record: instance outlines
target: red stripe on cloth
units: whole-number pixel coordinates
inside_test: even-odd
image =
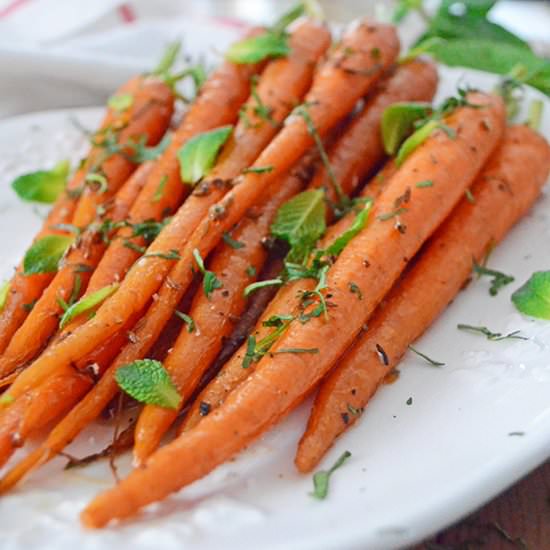
[[[8,17],[10,15],[18,9],[29,2],[29,0],[13,0],[12,2],[5,7],[1,9],[0,10],[0,18]]]
[[[122,4],[118,9],[120,15],[122,19],[125,23],[130,23],[134,22],[137,18],[137,17],[132,7],[128,4]]]

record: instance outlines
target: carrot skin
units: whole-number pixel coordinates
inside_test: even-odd
[[[445,218],[457,203],[503,135],[504,125],[504,107],[500,98],[474,93],[468,95],[469,101],[484,106],[480,108],[464,107],[458,109],[444,121],[457,132],[454,140],[442,131],[437,131],[408,158],[379,200],[382,207],[392,209],[398,198],[410,192],[409,209],[402,217],[409,230],[404,233],[397,231],[391,222],[376,219],[345,248],[327,275],[328,291],[335,306],[330,309],[330,319],[314,318],[305,324],[292,324],[274,346],[272,355],[261,359],[254,373],[233,391],[221,407],[204,418],[195,428],[159,450],[149,458],[144,468],[136,470],[116,487],[97,496],[80,515],[84,526],[95,528],[102,527],[112,519],[128,517],[145,505],[158,500],[203,476],[247,445],[260,434],[270,427],[322,378],[351,342],[369,316],[404,268],[403,256],[411,257]],[[408,190],[414,185],[417,175],[430,174],[436,183],[432,188]],[[363,290],[363,299],[350,295],[350,277]],[[280,349],[318,349],[317,353],[277,353]],[[369,268],[362,265],[366,256],[370,260]]]
[[[98,309],[96,316],[38,358],[32,368],[23,372],[10,389],[10,393],[24,391],[28,386],[38,384],[61,364],[67,364],[80,358],[102,342],[117,324],[123,323],[133,313],[142,309],[145,304],[158,289],[174,262],[154,255],[172,250],[180,250],[182,246],[182,235],[188,234],[189,220],[185,217],[177,214],[148,249],[148,255],[138,261],[127,275],[117,292]],[[204,219],[193,235],[193,239],[186,245],[182,260],[178,262],[178,277],[182,278],[183,283],[177,288],[165,285],[160,293],[160,299],[154,303],[155,310],[149,319],[155,331],[143,329],[144,334],[135,346],[144,349],[153,344],[164,325],[173,313],[175,306],[189,285],[192,275],[189,268],[193,263],[192,254],[197,240],[201,240],[204,229],[210,227],[210,219]],[[223,222],[203,244],[209,248],[206,252],[201,248],[204,257],[218,244],[224,232],[236,224],[261,193],[261,188],[255,190],[255,195],[246,199],[248,203],[239,214],[235,208],[235,215],[226,217]],[[258,174],[248,174],[244,179],[249,181],[248,186],[254,189]],[[366,80],[368,85],[376,80],[376,75],[366,77],[353,75],[348,78]],[[232,191],[222,200],[233,202]],[[210,210],[216,212],[219,207],[226,208],[222,205],[215,204]],[[362,92],[357,90],[349,93],[356,97]],[[311,140],[304,128],[308,146]],[[300,157],[294,152],[295,161]],[[290,162],[286,167],[288,169],[294,162]],[[332,114],[332,118],[337,119],[337,115]],[[129,349],[128,355],[135,353]],[[243,194],[244,189],[238,193]],[[276,167],[273,172],[278,172]]]
[[[454,298],[471,273],[473,257],[479,262],[490,246],[501,241],[514,224],[522,218],[538,197],[550,170],[550,148],[543,138],[525,126],[516,126],[507,129],[503,140],[477,178],[471,189],[475,203],[463,199],[423,250],[413,268],[391,290],[383,305],[370,320],[368,331],[359,336],[321,385],[312,409],[306,431],[300,441],[295,460],[296,465],[301,472],[309,472],[316,466],[338,436],[349,428],[360,417],[349,413],[349,408],[362,411],[391,369],[396,367],[408,346],[424,332]],[[381,362],[376,352],[376,344],[383,348],[389,361],[387,365]],[[342,420],[342,413],[347,413],[347,423]]]

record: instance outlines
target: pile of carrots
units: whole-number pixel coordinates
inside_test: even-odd
[[[32,435],[44,435],[43,443],[5,471],[0,483],[2,493],[61,452],[119,396],[121,370],[138,363],[144,369],[161,368],[176,399],[170,406],[145,398],[132,436],[135,469],[128,477],[94,499],[82,513],[83,525],[96,528],[125,517],[210,473],[283,418],[313,392],[318,392],[294,461],[301,472],[311,472],[337,438],[360,417],[374,392],[416,339],[432,324],[470,276],[473,260],[479,261],[534,204],[550,171],[550,148],[542,137],[525,125],[507,127],[504,102],[497,95],[474,91],[464,92],[404,158],[388,160],[381,134],[382,113],[395,102],[431,102],[437,87],[437,71],[430,62],[418,59],[399,63],[399,43],[394,27],[365,19],[352,24],[335,44],[325,23],[304,15],[286,28],[253,28],[203,83],[178,127],[170,129],[176,95],[172,80],[159,72],[133,78],[116,93],[133,96],[132,105],[121,112],[110,106],[86,159],[58,199],[36,239],[66,233],[65,226],[78,227],[79,234],[54,273],[26,275],[21,265],[12,279],[0,316],[0,467]],[[181,181],[188,171],[182,151],[197,139],[229,127],[233,129],[215,159],[195,181]],[[317,220],[280,244],[283,215],[300,207]],[[158,157],[140,162],[130,153],[135,142],[156,146],[167,132],[171,143]],[[241,58],[234,52],[269,42],[266,38],[285,41],[283,50]],[[99,165],[106,186],[83,185],[91,166]],[[67,318],[63,303],[85,303],[93,298],[93,305]],[[174,424],[178,426],[172,442],[161,443]],[[117,145],[104,153],[111,132]],[[156,228],[153,236],[135,229]]]

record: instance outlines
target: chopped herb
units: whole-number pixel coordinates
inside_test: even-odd
[[[399,216],[405,213],[409,210],[408,209],[404,207],[400,207],[390,212],[378,215],[377,218],[380,221],[387,221]]]
[[[58,264],[68,249],[74,241],[73,237],[54,235],[49,235],[38,240],[32,245],[26,253],[23,262],[23,270],[25,275],[29,275],[45,273],[55,273],[58,269]]]
[[[465,194],[465,196],[469,203],[474,204],[475,204],[475,198],[471,190],[470,189],[466,189]]]
[[[528,340],[528,338],[519,335],[520,331],[513,331],[508,334],[504,335],[502,333],[494,332],[490,331],[487,327],[483,326],[474,326],[466,324],[458,324],[457,327],[460,330],[477,333],[484,336],[489,340],[494,341],[500,341],[508,339],[513,339]]]
[[[536,99],[531,102],[529,106],[528,117],[526,123],[526,125],[535,131],[538,131],[541,123],[544,106],[543,101]]]
[[[85,177],[85,182],[89,184],[98,184],[97,193],[101,194],[105,193],[108,189],[108,183],[107,179],[104,175],[97,172],[88,173]]]
[[[142,246],[139,245],[127,239],[124,239],[123,244],[123,246],[140,254],[144,254],[146,251],[146,247]]]
[[[257,271],[256,269],[253,265],[249,265],[246,269],[246,274],[250,277],[254,277],[257,275]]]
[[[115,379],[120,388],[132,397],[142,403],[151,404],[170,409],[177,409],[181,401],[181,398],[176,387],[169,374],[164,367],[159,361],[148,359],[138,360],[118,368],[115,374]]]
[[[317,354],[321,351],[317,348],[282,348],[272,353],[277,354],[285,354],[289,353],[296,354]]]
[[[524,436],[525,434],[525,432],[521,431],[516,431],[512,432],[510,432],[509,431],[508,436]]]
[[[85,313],[92,311],[97,306],[103,302],[117,291],[119,286],[118,282],[102,288],[82,298],[78,301],[67,308],[60,320],[60,329],[62,329],[75,318]]]
[[[262,322],[262,325],[266,327],[279,327],[283,325],[287,321],[291,321],[295,318],[289,314],[275,314],[266,320]]]
[[[424,188],[433,187],[434,183],[432,180],[426,180],[419,182],[416,184],[416,188]]]
[[[249,335],[247,341],[247,347],[245,355],[243,359],[242,368],[249,368],[251,364],[259,361],[270,349],[277,340],[286,330],[292,321],[290,320],[276,326],[274,330],[263,338],[258,343],[253,335]]]
[[[322,470],[315,473],[313,477],[314,491],[310,494],[315,498],[321,500],[325,499],[328,494],[330,478],[334,472],[342,466],[352,456],[350,451],[345,451],[338,459],[330,469],[325,471]]]
[[[429,364],[436,367],[440,367],[445,366],[445,363],[437,361],[431,358],[425,354],[419,351],[412,346],[408,345],[408,349],[423,359]]]
[[[228,125],[216,129],[201,133],[187,141],[178,152],[178,158],[180,165],[180,174],[182,182],[193,185],[199,182],[210,170],[214,164],[220,151],[232,132],[232,126]]]
[[[129,141],[127,145],[132,150],[131,160],[138,165],[148,161],[156,160],[168,147],[171,142],[171,137],[168,133],[156,146],[146,146],[147,137],[143,136],[137,141]]]
[[[409,397],[406,402],[406,403],[408,406],[412,405],[413,401],[413,398],[411,397]]]
[[[181,257],[177,249],[171,249],[170,251],[166,252],[155,252],[147,253],[143,256],[144,258],[157,257],[167,260],[170,260],[175,261],[181,259]]]
[[[501,289],[505,286],[513,282],[514,282],[515,278],[513,276],[505,274],[499,271],[493,270],[481,265],[474,261],[473,268],[474,273],[478,274],[478,278],[482,276],[486,276],[491,277],[489,292],[491,296],[496,296]]]
[[[228,232],[224,232],[223,237],[224,242],[229,246],[234,249],[240,249],[245,247],[246,245],[243,243],[232,238]]]
[[[49,204],[53,203],[65,188],[70,168],[69,161],[65,160],[58,163],[49,171],[38,171],[26,174],[18,177],[11,183],[11,187],[20,198],[26,201]]]
[[[188,314],[175,310],[175,315],[179,318],[186,324],[188,332],[191,333],[195,332],[196,326],[194,320]]]
[[[10,283],[9,281],[5,281],[0,287],[0,313],[4,308],[6,303],[10,288]]]
[[[348,403],[347,406],[347,408],[348,412],[354,416],[359,416],[364,412],[364,408],[363,407],[357,408]]]
[[[109,98],[107,103],[109,108],[115,111],[120,113],[125,111],[129,109],[132,105],[134,101],[134,96],[131,94],[117,94],[119,95],[114,95]]]
[[[384,110],[381,123],[382,138],[385,150],[388,155],[395,155],[406,138],[414,132],[415,128],[415,122],[421,119],[425,119],[433,113],[433,108],[429,103],[417,102],[400,102],[392,105]]]
[[[199,415],[205,417],[203,416],[207,416],[210,412],[211,410],[211,406],[208,402],[201,401],[199,405]]]
[[[252,293],[262,288],[272,286],[279,286],[283,284],[283,281],[278,278],[277,279],[273,279],[261,281],[256,282],[249,285],[244,289],[244,296],[247,297]]]
[[[275,127],[279,125],[272,117],[272,108],[265,105],[257,91],[258,76],[254,75],[251,79],[251,95],[255,103],[253,109],[253,113],[259,118],[271,124]]]
[[[357,284],[353,282],[350,282],[349,285],[350,292],[357,295],[358,299],[361,300],[363,299],[363,295],[361,290]]]
[[[36,304],[37,300],[36,300],[31,301],[31,302],[23,304],[22,307],[27,313],[30,313],[33,309]]]
[[[215,290],[223,287],[223,285],[213,272],[206,270],[203,260],[198,249],[195,248],[193,252],[193,256],[201,273],[203,274],[203,289],[205,294],[208,299],[211,293]]]
[[[522,313],[529,316],[542,319],[550,320],[550,271],[540,271],[534,273],[525,284],[513,293],[511,299],[516,308]]]
[[[250,167],[243,170],[243,174],[254,173],[259,174],[272,172],[274,168],[272,165],[268,165],[270,166],[258,167]]]

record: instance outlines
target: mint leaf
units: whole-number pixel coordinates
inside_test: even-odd
[[[178,152],[178,158],[180,165],[180,173],[182,182],[194,185],[202,179],[210,170],[213,166],[220,151],[232,132],[232,126],[228,125],[210,131],[201,133],[187,141]]]
[[[203,289],[205,294],[208,299],[211,293],[215,290],[223,287],[222,283],[212,271],[206,270],[203,260],[198,249],[195,248],[193,252],[193,256],[201,273],[203,274]]]
[[[9,281],[5,281],[0,287],[0,312],[2,311],[5,306],[7,299],[10,287],[10,283]]]
[[[290,51],[287,35],[279,32],[267,31],[265,33],[242,40],[231,45],[227,51],[225,58],[234,63],[247,64],[257,63],[267,58],[271,58],[287,56]]]
[[[335,463],[329,470],[316,472],[313,478],[314,492],[310,495],[319,500],[325,499],[328,494],[330,479],[333,473],[343,465],[352,455],[350,451],[345,451],[338,459]]]
[[[115,111],[120,113],[125,111],[129,109],[132,105],[135,97],[131,94],[118,94],[110,97],[107,103],[109,108]]]
[[[66,309],[60,321],[60,329],[62,329],[75,318],[83,314],[92,310],[113,294],[114,294],[119,287],[119,283],[115,283],[102,288],[84,297]]]
[[[324,192],[319,189],[302,192],[282,205],[277,212],[275,220],[271,227],[271,231],[273,235],[289,243],[291,250],[287,259],[298,262],[303,260],[309,253],[317,241],[324,233],[326,229],[326,209]]]
[[[540,271],[534,273],[526,283],[512,294],[512,301],[516,308],[522,313],[529,316],[543,319],[550,320],[550,271]]]
[[[177,409],[181,401],[181,397],[175,385],[170,376],[164,367],[159,361],[148,359],[142,359],[123,366],[117,369],[115,375],[115,379],[120,388],[133,398],[140,402],[171,409]]]
[[[74,241],[74,237],[55,235],[51,235],[42,238],[36,241],[29,249],[26,253],[23,262],[24,275],[29,275],[45,273],[55,273],[58,269],[59,262],[67,250]]]
[[[26,201],[49,204],[53,203],[65,188],[70,169],[70,165],[69,161],[65,160],[58,163],[49,171],[38,171],[17,177],[11,184],[12,188],[20,198]]]
[[[429,103],[417,102],[400,102],[392,105],[385,109],[382,117],[381,126],[384,149],[388,155],[395,155],[403,141],[414,131],[414,123],[419,120],[424,119],[433,113],[433,109]]]

